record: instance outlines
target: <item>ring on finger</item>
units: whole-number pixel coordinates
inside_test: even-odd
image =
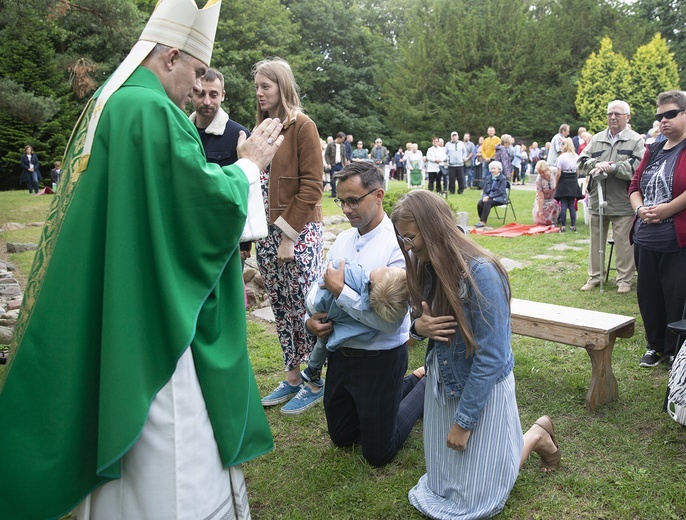
[[[267,140],[268,145],[270,145],[270,146],[274,144],[275,140],[274,138],[270,137]]]

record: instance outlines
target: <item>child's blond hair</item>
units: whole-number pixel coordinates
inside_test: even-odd
[[[387,268],[379,280],[371,284],[370,293],[370,306],[375,313],[384,320],[391,323],[401,319],[408,312],[408,304],[409,294],[405,270],[401,268]]]

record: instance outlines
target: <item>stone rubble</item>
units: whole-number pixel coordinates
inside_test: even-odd
[[[10,343],[12,332],[17,320],[22,297],[22,292],[18,283],[14,277],[13,273],[14,267],[10,264],[0,260],[0,349],[4,346]]]

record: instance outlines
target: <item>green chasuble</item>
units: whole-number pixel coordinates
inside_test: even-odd
[[[247,352],[244,295],[238,244],[246,216],[248,182],[238,166],[221,167],[207,163],[198,133],[185,114],[170,101],[154,73],[140,66],[105,105],[88,159],[81,157],[92,101],[75,130],[66,153],[62,180],[49,213],[32,270],[11,347],[12,354],[0,384],[0,518],[25,520],[51,518],[66,513],[95,488],[121,475],[121,459],[140,436],[152,400],[173,374],[177,361],[188,346],[192,349],[196,370],[224,466],[235,465],[272,450],[273,443]]]

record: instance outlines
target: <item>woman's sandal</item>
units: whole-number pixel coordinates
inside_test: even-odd
[[[5,349],[7,350],[0,350],[0,364],[6,364],[9,357],[9,350]]]
[[[577,230],[576,226],[570,226],[571,231],[573,232],[577,232]]]
[[[561,226],[560,229],[560,233],[562,233],[566,232],[566,228],[565,226]]]
[[[546,415],[539,418],[534,424],[538,426],[546,432],[550,437],[554,445],[558,449],[552,454],[547,456],[547,457],[539,453],[541,460],[541,468],[544,472],[555,471],[559,465],[561,458],[561,452],[555,438],[555,431],[554,426],[550,417]],[[549,422],[550,428],[546,427],[545,421]]]

